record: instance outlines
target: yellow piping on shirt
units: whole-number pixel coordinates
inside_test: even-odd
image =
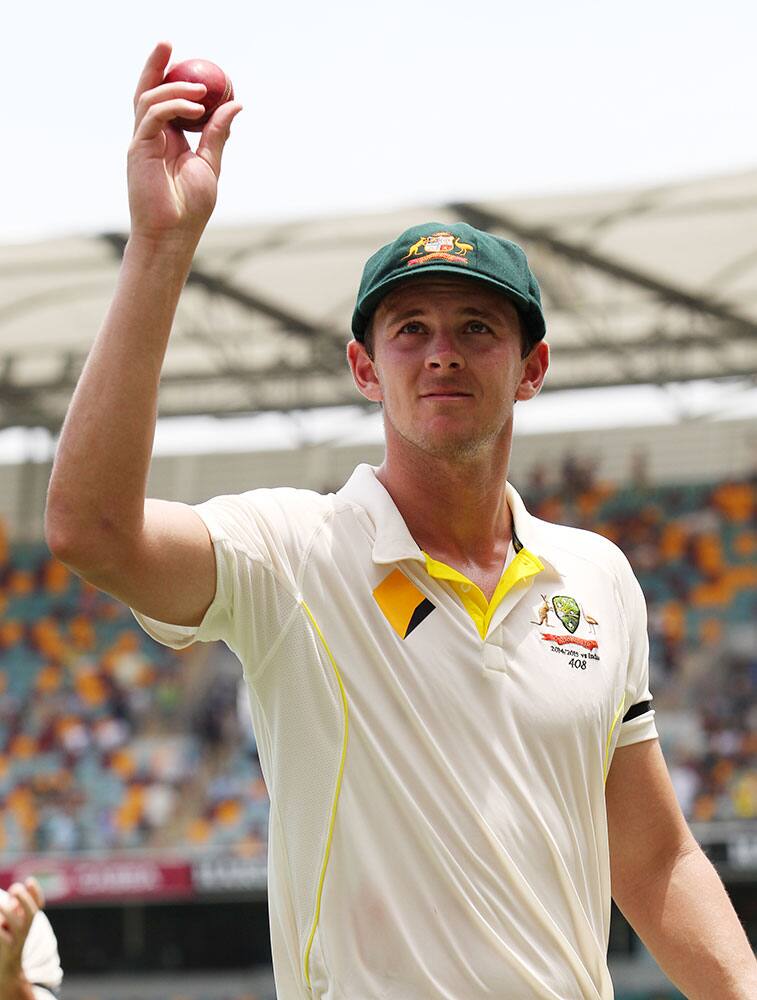
[[[304,973],[308,988],[312,988],[310,979],[309,966],[309,961],[312,945],[319,921],[323,886],[328,865],[339,797],[341,788],[348,738],[348,706],[344,686],[337,665],[330,649],[314,617],[307,604],[302,600],[302,606],[310,619],[328,655],[338,683],[343,707],[344,727],[341,756],[332,803],[325,851],[318,884],[314,919],[304,954]]]
[[[608,759],[610,744],[615,727],[623,710],[625,702],[625,692],[616,712],[608,735],[604,757],[603,770],[603,779],[606,784],[608,765]]]

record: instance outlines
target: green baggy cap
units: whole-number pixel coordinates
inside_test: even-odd
[[[363,342],[369,320],[382,298],[399,282],[427,274],[443,272],[467,277],[497,288],[510,299],[521,315],[528,340],[529,349],[544,337],[546,331],[539,286],[522,248],[515,243],[464,223],[446,224],[429,222],[408,229],[394,241],[373,254],[365,265],[352,320],[352,334],[358,341]]]

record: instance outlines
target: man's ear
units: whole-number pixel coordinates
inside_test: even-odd
[[[353,339],[347,344],[347,356],[355,384],[362,395],[372,402],[379,403],[383,401],[383,393],[378,379],[374,362],[369,356],[363,344]]]
[[[518,385],[515,400],[526,400],[535,397],[541,389],[549,364],[549,346],[543,341],[539,341],[532,349],[523,362],[523,369],[521,379]]]

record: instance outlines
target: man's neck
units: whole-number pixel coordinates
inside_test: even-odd
[[[503,562],[512,534],[511,516],[506,500],[505,489],[510,447],[489,450],[465,460],[438,458],[416,449],[388,449],[385,460],[376,476],[389,493],[417,544],[431,556],[453,564],[468,563],[483,565]]]

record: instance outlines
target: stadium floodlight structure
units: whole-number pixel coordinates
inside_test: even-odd
[[[553,363],[544,391],[604,386],[672,383],[727,377],[749,386],[757,370],[757,170],[741,174],[632,190],[414,207],[388,213],[232,228],[209,227],[201,242],[179,306],[161,380],[160,416],[212,415],[223,416],[365,403],[354,387],[344,358],[350,317],[363,263],[374,250],[417,222],[436,220],[443,227],[461,219],[523,243],[542,286]],[[0,247],[0,428],[14,426],[59,428],[85,358],[112,294],[127,235],[111,233]]]

